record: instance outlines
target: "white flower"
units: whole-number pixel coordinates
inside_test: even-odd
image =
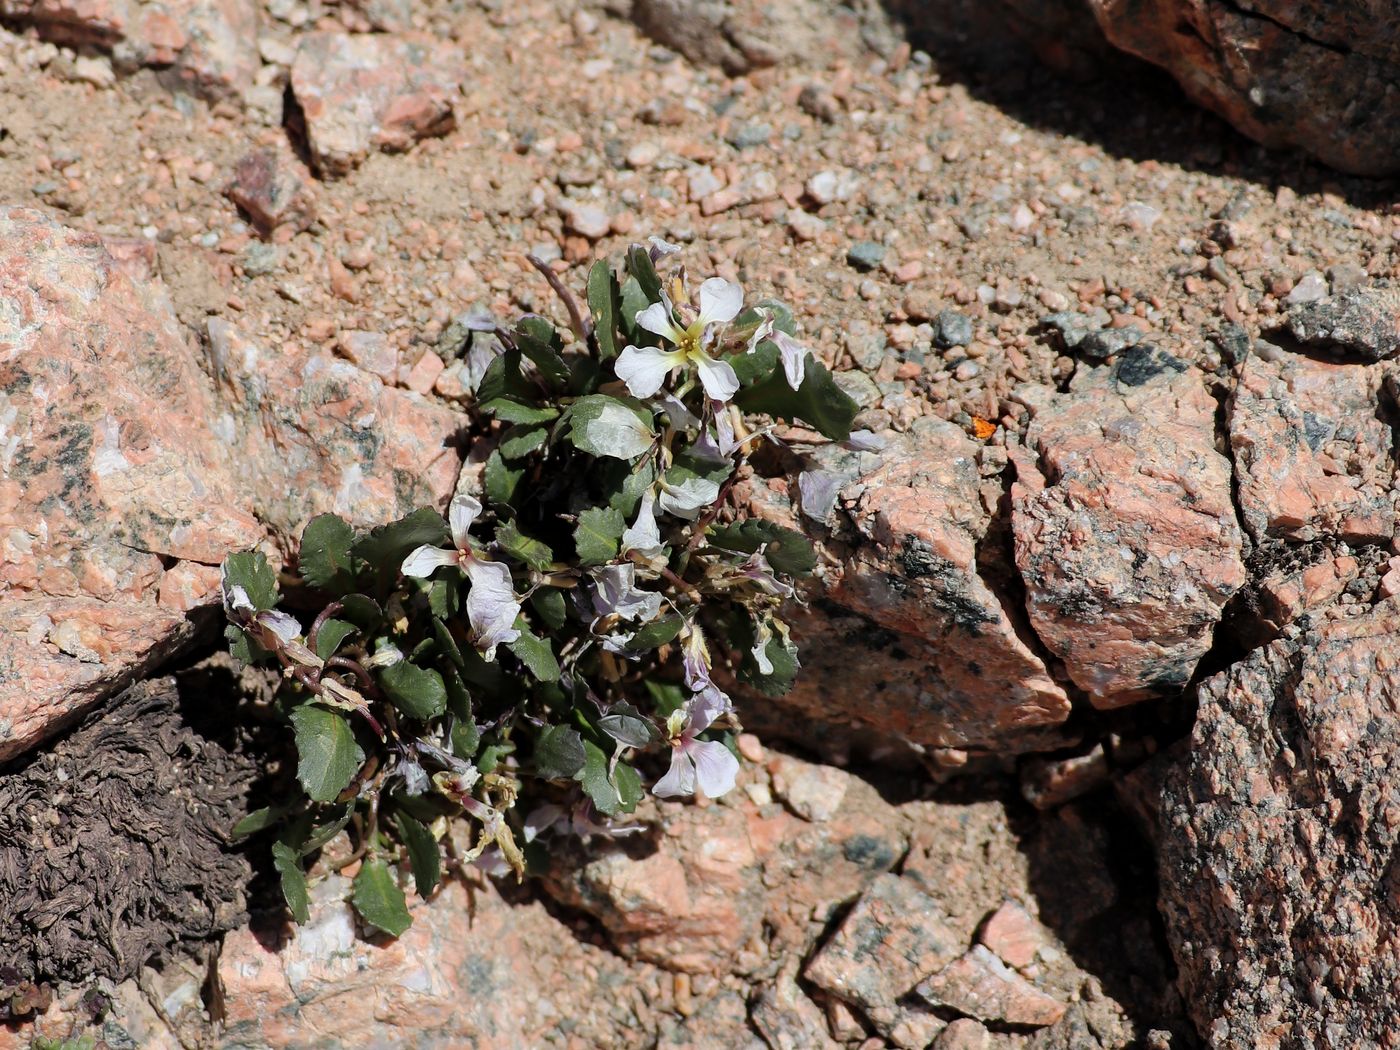
[[[707,643],[700,627],[693,623],[688,623],[681,637],[681,643],[684,673],[687,685],[692,691],[698,692],[711,685],[710,670],[711,659]]]
[[[594,586],[593,606],[596,616],[615,615],[623,619],[648,623],[660,613],[662,598],[660,593],[642,590],[636,586],[636,566],[629,562],[601,567],[592,571]]]
[[[634,523],[625,530],[621,538],[621,550],[624,555],[634,550],[648,558],[658,557],[664,550],[656,519],[656,500],[650,491],[642,496]]]
[[[635,397],[648,398],[657,393],[673,371],[689,364],[695,367],[706,393],[712,400],[727,402],[739,389],[738,377],[729,363],[711,358],[706,349],[712,344],[717,328],[733,320],[742,308],[742,288],[721,278],[710,278],[699,289],[699,312],[684,328],[675,322],[673,305],[667,297],[635,314],[635,322],[645,330],[663,338],[675,348],[626,346],[616,361],[613,369]]]
[[[442,566],[457,566],[468,576],[470,587],[466,601],[468,619],[477,637],[476,643],[488,660],[494,659],[497,645],[514,641],[521,635],[514,625],[522,607],[514,591],[509,567],[505,563],[481,560],[470,548],[469,528],[482,512],[482,505],[470,495],[462,494],[454,497],[449,508],[448,517],[454,548],[444,549],[424,545],[417,548],[402,562],[401,571],[405,576],[425,578]]]
[[[805,363],[810,350],[783,332],[775,330],[772,335],[772,339],[779,349],[781,360],[788,383],[794,391],[800,389],[805,377]]]
[[[661,509],[667,513],[692,521],[703,508],[710,506],[719,497],[720,484],[702,477],[692,476],[671,483],[663,474],[658,502]]]
[[[669,770],[651,789],[657,797],[682,797],[694,794],[696,787],[708,798],[718,798],[733,788],[739,769],[739,762],[722,742],[697,740],[698,735],[730,709],[729,698],[711,684],[697,694],[669,720],[673,753]]]

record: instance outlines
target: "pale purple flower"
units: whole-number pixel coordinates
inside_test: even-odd
[[[694,319],[683,327],[675,322],[673,304],[666,298],[638,312],[634,320],[643,329],[665,339],[674,348],[626,346],[614,364],[614,371],[636,398],[648,398],[657,393],[674,370],[693,364],[708,397],[727,403],[739,389],[739,381],[732,367],[726,362],[714,359],[707,352],[719,327],[733,320],[742,307],[742,288],[721,278],[710,278],[699,289],[699,309]]]
[[[482,505],[472,495],[458,494],[451,502],[448,517],[454,548],[445,549],[424,545],[417,548],[402,562],[401,571],[407,577],[426,578],[442,566],[456,566],[467,575],[470,585],[466,603],[468,619],[477,637],[477,644],[488,660],[494,659],[497,645],[514,641],[521,635],[514,625],[522,607],[514,591],[510,569],[505,563],[482,560],[471,548],[469,534],[470,526],[482,512]]]
[[[808,517],[820,523],[825,523],[834,508],[839,494],[847,479],[841,475],[834,472],[822,470],[801,471],[798,478],[801,511]]]
[[[718,718],[730,710],[729,698],[717,688],[711,685],[692,697],[688,703],[672,715],[668,723],[673,751],[669,770],[651,789],[657,797],[686,797],[694,794],[697,788],[708,798],[718,798],[732,789],[739,771],[739,762],[722,742],[698,740],[699,734],[703,732]]]
[[[792,586],[778,580],[762,549],[760,549],[749,556],[739,569],[738,575],[756,584],[765,592],[776,597],[789,598],[795,593]]]
[[[600,819],[590,800],[578,801],[570,808],[551,803],[542,804],[525,817],[523,825],[524,840],[528,843],[546,833],[552,833],[587,838],[593,836],[614,838],[645,831],[647,826],[638,823],[628,824],[616,824],[606,818]]]
[[[656,518],[656,499],[649,491],[642,496],[634,523],[625,530],[621,538],[621,550],[624,555],[632,551],[636,551],[648,558],[658,557],[664,550]]]
[[[593,604],[595,615],[599,617],[615,615],[623,619],[645,623],[654,619],[660,612],[662,597],[660,593],[642,590],[636,586],[636,565],[628,562],[604,566],[592,571],[593,585]]]
[[[877,452],[885,449],[886,443],[884,438],[869,430],[857,430],[852,432],[842,446],[850,450],[860,452]]]
[[[681,636],[681,643],[684,673],[687,686],[694,692],[699,692],[711,685],[710,671],[711,659],[707,643],[702,630],[697,624],[688,623]]]
[[[810,350],[782,331],[776,329],[772,334],[772,340],[778,347],[782,364],[788,383],[793,390],[799,390],[805,378],[805,363]]]
[[[713,504],[720,494],[720,485],[706,478],[693,476],[670,482],[663,474],[658,501],[661,510],[686,520],[694,520],[701,510]]]
[[[661,237],[653,235],[648,238],[649,247],[649,256],[654,264],[662,259],[679,253],[683,250],[681,246],[666,241]]]

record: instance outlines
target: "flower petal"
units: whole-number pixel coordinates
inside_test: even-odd
[[[834,472],[819,469],[799,472],[798,483],[801,512],[816,522],[825,523],[834,508],[840,492],[848,478]]]
[[[285,644],[290,642],[301,635],[301,628],[297,620],[288,614],[277,610],[270,610],[257,613],[255,617],[256,622]]]
[[[886,445],[885,439],[879,435],[869,430],[857,430],[851,432],[846,442],[842,442],[842,447],[853,451],[864,452],[877,452],[883,450]]]
[[[693,356],[702,384],[708,397],[712,400],[720,402],[727,402],[737,393],[740,384],[736,374],[731,366],[726,362],[713,359],[702,353]]]
[[[513,625],[520,614],[520,603],[514,591],[509,567],[505,563],[473,560],[466,566],[471,585],[466,602],[468,618],[477,636],[477,647],[482,649],[487,660],[493,660],[497,645],[514,641],[521,635]]]
[[[682,636],[683,667],[687,686],[694,691],[699,691],[711,685],[710,672],[710,656],[703,632],[699,626],[691,623]]]
[[[735,318],[742,308],[743,292],[741,286],[716,277],[704,281],[699,290],[699,321],[703,324],[727,323]]]
[[[458,556],[457,552],[422,544],[405,558],[401,566],[402,575],[418,578],[425,578],[431,575],[437,568],[458,563]]]
[[[642,348],[627,345],[614,363],[615,374],[626,384],[630,393],[636,398],[648,398],[660,390],[669,374],[684,361],[684,355],[679,351],[668,351],[658,348]]]
[[[225,608],[230,612],[255,612],[256,610],[244,588],[236,584],[229,587],[226,577],[223,581],[224,602]]]
[[[708,682],[702,689],[695,694],[688,703],[686,711],[685,736],[691,737],[705,730],[718,718],[732,710],[732,701],[720,688]]]
[[[469,531],[471,526],[480,515],[483,509],[481,503],[471,495],[463,493],[454,496],[449,506],[448,517],[453,543],[459,551],[469,550]]]
[[[658,797],[688,797],[694,794],[695,786],[695,771],[691,761],[682,748],[678,747],[673,750],[669,771],[652,787],[652,793]]]
[[[703,794],[709,798],[719,798],[733,789],[740,767],[738,761],[724,744],[716,741],[693,741],[684,747],[694,764],[695,778]]]
[[[600,616],[614,614],[628,620],[639,620],[644,623],[654,619],[660,610],[662,597],[659,593],[645,591],[637,588],[635,582],[636,566],[629,562],[601,567],[592,571],[595,591],[594,608]]]
[[[663,549],[655,514],[656,510],[656,502],[652,494],[646,493],[641,500],[635,522],[625,530],[621,538],[622,554],[634,550],[648,557],[653,557],[661,553]]]
[[[662,490],[658,498],[659,507],[667,513],[692,521],[702,508],[710,506],[719,496],[720,485],[703,477],[693,476],[674,483],[662,478]]]
[[[789,384],[793,390],[799,390],[805,377],[805,362],[810,350],[781,331],[775,331],[771,337],[778,347],[783,367]]]
[[[755,352],[762,341],[771,337],[775,329],[775,322],[771,311],[759,308],[758,312],[762,319],[760,323],[748,341],[746,353],[751,354]]]
[[[680,253],[683,249],[679,245],[668,242],[658,236],[653,235],[648,238],[650,247],[649,254],[653,264],[669,256]]]
[[[647,331],[667,339],[674,344],[679,343],[684,334],[673,322],[669,303],[664,298],[662,302],[654,303],[636,313],[634,320],[637,325]]]

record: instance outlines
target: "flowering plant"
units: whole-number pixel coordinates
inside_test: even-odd
[[[329,514],[307,524],[291,581],[324,601],[309,625],[282,609],[276,576],[260,552],[232,554],[222,568],[229,637],[238,658],[280,664],[286,684],[277,701],[296,738],[298,797],[246,817],[237,832],[278,829],[272,855],[294,918],[307,918],[307,859],[346,832],[358,863],[352,902],[368,924],[397,936],[411,921],[396,869],[405,864],[421,896],[432,894],[448,861],[522,876],[553,835],[621,834],[647,787],[657,796],[721,795],[732,788],[740,766],[732,748],[738,719],[718,680],[738,679],[774,696],[790,687],[799,662],[780,609],[816,557],[800,533],[746,515],[731,494],[749,453],[766,434],[746,413],[803,422],[834,440],[847,440],[856,407],[794,334],[790,312],[772,300],[744,308],[741,288],[717,277],[701,283],[693,304],[684,270],[676,266],[664,283],[655,266],[676,250],[654,239],[651,247],[633,246],[619,272],[599,261],[588,277],[586,314],[552,272],[540,267],[565,302],[571,321],[568,335],[530,314],[508,330],[479,319],[469,325],[469,358],[484,365],[476,391],[481,437],[494,445],[479,476],[460,487],[444,515],[428,508],[363,533]],[[469,821],[467,847],[454,852],[451,819]]]

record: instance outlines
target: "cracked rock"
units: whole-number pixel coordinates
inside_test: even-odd
[[[843,478],[838,499],[841,526],[832,533],[828,570],[811,605],[790,610],[794,634],[803,653],[804,672],[784,701],[827,721],[853,721],[924,744],[1023,750],[1043,744],[1037,734],[1058,727],[1068,716],[1070,703],[997,595],[979,573],[978,551],[993,523],[988,508],[1000,498],[997,481],[983,478],[981,447],[955,425],[926,417],[916,424],[914,435],[894,441],[881,453],[858,456],[837,452],[822,466]],[[771,501],[755,509],[797,528],[792,511]],[[859,662],[848,658],[853,650],[864,654]]]
[[[983,945],[977,945],[959,959],[919,985],[916,993],[937,1008],[951,1009],[982,1021],[1031,1027],[1044,1027],[1055,1024],[1064,1014],[1066,1006],[1033,986]]]
[[[187,610],[211,602],[218,575],[199,571],[218,564],[226,551],[255,544],[263,532],[241,497],[237,476],[210,426],[216,412],[189,345],[161,284],[134,279],[94,235],[69,230],[32,209],[0,209],[0,363],[6,374],[0,398],[0,719],[0,762],[19,753],[180,649],[195,633]]]
[[[1238,496],[1244,524],[1255,539],[1276,538],[1292,542],[1307,542],[1332,537],[1352,543],[1389,542],[1396,524],[1394,438],[1390,424],[1380,416],[1387,365],[1340,365],[1276,351],[1266,359],[1256,354],[1245,363],[1229,407],[1229,435],[1236,466]]]
[[[1363,0],[1336,0],[1329,3],[1271,0],[1087,0],[1110,43],[1169,70],[1189,96],[1265,146],[1302,148],[1334,167],[1357,174],[1380,175],[1400,171],[1400,96],[1392,89],[1400,74],[1400,12],[1393,5]],[[1048,5],[1015,0],[1016,6],[1036,9]],[[1059,2],[1052,8],[1080,7]]]
[[[861,32],[855,13],[811,0],[789,0],[782,4],[769,4],[751,0],[637,0],[632,6],[632,18],[644,33],[695,62],[719,66],[733,76],[794,59],[810,59],[814,56],[857,56]]]
[[[1012,451],[1018,477],[1011,491],[1016,564],[1025,580],[1027,610],[1037,634],[1096,707],[1111,708],[1182,690],[1209,647],[1225,604],[1247,578],[1242,558],[1243,539],[1232,503],[1230,462],[1215,449],[1215,404],[1199,372],[1166,366],[1151,375],[1144,354],[1162,352],[1138,346],[1116,366],[1081,370],[1067,396],[1043,389],[1022,394],[1033,415],[1024,447]]]
[[[1394,859],[1400,844],[1400,667],[1393,642],[1400,630],[1400,605],[1388,600],[1358,616],[1337,619],[1296,638],[1278,640],[1204,683],[1189,756],[1167,779],[1162,806],[1161,899],[1186,1001],[1202,1034],[1219,1050],[1244,1050],[1264,1046],[1394,1046],[1394,990],[1400,982],[1400,884]]]
[[[1296,307],[1288,315],[1288,330],[1302,343],[1353,353],[1373,362],[1392,357],[1400,350],[1400,288],[1367,286],[1351,288],[1336,295]]]

